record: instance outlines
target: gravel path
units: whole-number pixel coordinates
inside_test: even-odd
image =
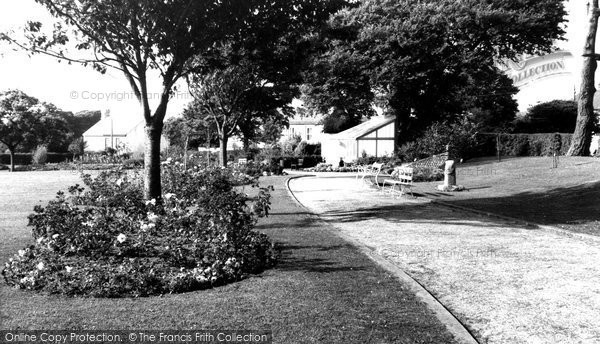
[[[438,206],[420,198],[393,199],[371,188],[359,184],[352,178],[322,178],[306,177],[292,180],[289,186],[300,202],[336,227],[339,231],[362,242],[400,267],[427,288],[467,326],[481,343],[600,343],[600,244],[516,226],[502,221]]]

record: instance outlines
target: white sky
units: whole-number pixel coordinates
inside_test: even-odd
[[[118,70],[110,70],[103,75],[89,67],[74,64],[69,65],[65,62],[58,63],[56,59],[47,56],[37,55],[30,58],[25,52],[15,51],[7,42],[0,42],[0,91],[11,89],[18,89],[43,101],[51,102],[65,111],[98,110],[111,109],[112,113],[118,112],[124,115],[131,114],[141,117],[141,112],[138,105],[124,76]],[[28,20],[40,21],[50,28],[54,20],[44,8],[32,0],[0,0],[0,32],[6,32],[10,30],[20,33]],[[172,115],[180,113],[184,106],[191,100],[184,83],[180,83],[179,88],[182,93],[177,93],[169,103],[168,114]],[[160,87],[152,87],[151,91],[156,93],[154,99],[158,99]],[[160,86],[160,78],[156,77],[153,85]]]

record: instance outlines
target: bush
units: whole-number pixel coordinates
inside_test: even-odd
[[[47,152],[47,159],[46,163],[60,163],[70,161],[73,156],[69,153],[59,153]],[[15,165],[28,165],[32,164],[33,153],[15,153],[14,157],[15,159]],[[10,164],[10,154],[0,154],[0,164],[4,164],[6,165]]]
[[[299,160],[297,159],[303,159],[302,169],[303,168],[313,167],[320,163],[324,161],[320,155],[312,156],[308,156],[299,156],[298,157],[292,156],[280,156],[271,158],[271,165],[281,165],[283,160],[283,168],[291,168],[292,164],[298,164]]]
[[[47,148],[48,147],[42,145],[38,146],[33,154],[32,159],[33,163],[37,165],[43,165],[47,162],[48,158],[48,153]]]
[[[529,108],[525,115],[515,120],[514,124],[516,133],[538,133],[561,132],[569,133],[574,132],[576,123],[577,113],[577,104],[575,101],[563,100],[555,100],[547,102],[541,103]]]
[[[425,182],[440,181],[444,180],[444,170],[437,168],[433,168],[422,167],[413,169],[413,182]]]
[[[273,265],[275,261],[275,251],[267,236],[253,230],[257,217],[268,213],[270,198],[267,189],[261,189],[255,203],[249,204],[246,196],[234,190],[240,180],[227,169],[192,169],[185,172],[180,164],[165,162],[163,166],[163,199],[144,201],[142,197],[142,180],[137,173],[117,170],[101,172],[98,177],[84,176],[85,187],[77,185],[69,188],[69,195],[61,192],[45,207],[37,206],[28,218],[36,243],[20,251],[7,263],[2,273],[6,282],[14,287],[62,294],[104,297],[142,296],[181,292],[206,288],[238,280],[250,273],[257,273]]]
[[[569,148],[572,136],[572,134],[567,134],[550,133],[546,134],[500,134],[500,154],[503,156],[552,156],[555,151],[560,155],[565,155]],[[496,142],[497,138],[496,135],[487,135],[481,134],[479,140],[482,143],[481,156],[492,156],[497,154]]]
[[[436,122],[426,129],[419,139],[405,144],[398,149],[397,156],[406,161],[412,161],[432,156],[446,151],[447,144],[449,148],[450,157],[456,160],[467,159],[478,156],[480,143],[477,135],[478,127],[468,117],[464,117],[453,123],[445,122]]]

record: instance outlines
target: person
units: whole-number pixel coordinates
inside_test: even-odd
[[[340,156],[339,167],[344,167],[345,164],[342,157],[341,158]]]

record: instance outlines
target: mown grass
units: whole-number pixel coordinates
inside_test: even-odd
[[[426,307],[399,282],[331,231],[329,226],[318,221],[291,200],[284,186],[285,177],[272,177],[264,181],[275,186],[271,216],[260,221],[257,229],[269,234],[281,249],[281,261],[275,268],[239,282],[208,290],[188,293],[136,299],[105,299],[71,298],[12,289],[3,282],[0,286],[0,329],[144,329],[148,330],[175,329],[226,329],[273,330],[274,343],[453,343],[452,337]],[[50,199],[55,191],[76,181],[78,177],[58,172],[35,172],[10,174],[0,171],[0,188],[5,191],[0,198],[0,261],[4,262],[19,249],[32,242],[25,220],[37,199]]]
[[[553,168],[551,157],[503,158],[500,163],[494,158],[482,159],[458,165],[457,170],[457,184],[464,186],[469,190],[465,192],[443,193],[435,191],[435,186],[442,183],[419,183],[416,190],[436,199],[476,209],[513,217],[541,224],[557,226],[567,230],[595,235],[600,235],[600,164],[600,159],[588,157],[560,157],[558,168]]]

